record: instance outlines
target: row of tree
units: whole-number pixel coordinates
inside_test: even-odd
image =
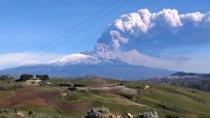
[[[1,75],[0,78],[0,80],[6,80],[13,79],[13,77],[6,75]]]
[[[22,74],[21,76],[20,74],[20,79],[16,80],[17,81],[24,81],[29,80],[34,78],[42,80],[49,80],[49,76],[47,75],[35,75],[35,78],[34,75],[30,74]]]

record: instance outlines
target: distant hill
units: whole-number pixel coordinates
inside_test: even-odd
[[[181,72],[177,72],[170,75],[171,76],[161,77],[154,77],[147,80],[148,81],[158,83],[162,83],[174,85],[183,86],[192,88],[205,91],[210,92],[210,74],[196,73],[189,73]]]
[[[191,75],[191,77],[194,76],[206,78],[210,78],[210,74],[198,73],[191,73],[181,72],[177,72],[170,75],[173,76],[178,76],[182,77],[180,76],[185,77],[183,76],[187,77],[186,76],[190,77]]]
[[[13,68],[2,70],[1,69],[0,74],[6,74],[19,75],[23,73],[38,74],[47,74],[51,76],[60,77],[75,77],[89,75],[93,75],[112,78],[121,79],[134,80],[141,79],[145,79],[151,77],[161,77],[169,75],[174,72],[170,71],[161,69],[155,69],[142,66],[130,65],[119,61],[111,60],[107,60],[89,56],[90,55],[79,54],[75,54],[62,58],[62,59],[52,63],[39,65],[34,65],[24,66]]]

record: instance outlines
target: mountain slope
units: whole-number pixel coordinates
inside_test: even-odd
[[[49,74],[50,76],[65,77],[85,76],[86,75],[94,75],[112,78],[123,79],[135,80],[138,79],[144,79],[149,77],[160,76],[165,76],[170,74],[173,72],[169,71],[160,69],[155,69],[142,66],[128,65],[128,64],[117,61],[103,59],[96,57],[88,55],[80,54],[75,54],[67,57],[62,58],[62,59],[49,64],[35,65],[24,66],[20,67],[7,69],[0,71],[1,74],[8,74],[19,75],[23,73],[40,74]]]

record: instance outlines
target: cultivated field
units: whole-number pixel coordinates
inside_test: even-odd
[[[56,117],[59,118],[79,118],[84,117],[84,115],[90,108],[95,107],[101,107],[103,106],[109,108],[112,113],[116,114],[131,113],[136,117],[140,112],[156,110],[161,118],[165,118],[168,117],[173,118],[177,117],[184,118],[210,118],[210,95],[209,93],[187,88],[169,85],[147,83],[143,82],[138,82],[120,81],[107,79],[93,78],[82,78],[80,79],[73,79],[69,80],[61,79],[54,79],[48,80],[54,84],[50,86],[32,86],[28,85],[26,86],[24,82],[18,82],[18,83],[13,80],[8,80],[0,81],[1,85],[0,96],[0,117],[12,118],[17,117],[17,113],[21,112],[25,117],[52,118]],[[68,90],[68,87],[63,87],[59,86],[59,83],[73,83],[78,85],[75,90],[72,91]]]

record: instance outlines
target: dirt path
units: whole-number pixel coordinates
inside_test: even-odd
[[[112,87],[77,87],[77,90],[80,91],[88,91],[103,92],[112,93],[120,95],[129,95],[127,96],[131,95],[129,96],[135,95],[137,94],[137,90],[130,88],[128,88],[124,86],[116,86]]]

